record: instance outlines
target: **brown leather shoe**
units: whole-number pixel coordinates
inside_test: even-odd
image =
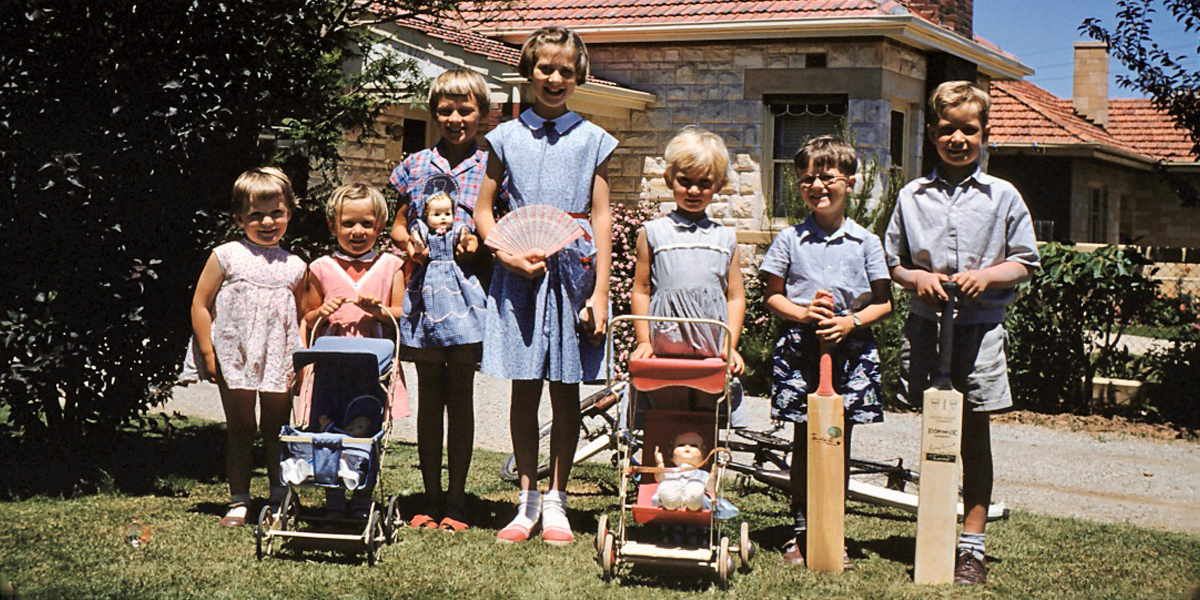
[[[805,566],[805,560],[801,550],[799,540],[794,539],[786,545],[781,559],[787,564],[801,566]]]
[[[956,560],[954,579],[955,585],[978,585],[987,583],[987,569],[984,563],[976,558],[970,551],[959,550]]]

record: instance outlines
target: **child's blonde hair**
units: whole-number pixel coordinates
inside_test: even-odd
[[[980,122],[982,126],[987,126],[990,109],[990,98],[986,92],[967,81],[960,80],[958,81],[948,81],[938,85],[929,100],[930,121],[935,122],[934,116],[940,117],[946,109],[968,104],[974,105],[978,109]]]
[[[282,170],[276,167],[269,166],[251,169],[241,174],[235,181],[231,195],[232,209],[235,215],[240,215],[248,211],[251,203],[254,199],[281,197],[290,211],[296,211],[297,203],[290,180]]]
[[[794,165],[797,175],[802,174],[811,168],[814,171],[835,167],[845,176],[853,176],[857,170],[857,159],[855,149],[848,143],[839,137],[826,135],[813,138],[807,141],[796,153],[794,157]]]
[[[679,172],[706,173],[711,177],[715,191],[723,188],[728,179],[729,157],[728,149],[721,138],[710,131],[694,125],[688,125],[679,131],[668,143],[664,153],[666,165],[664,175],[670,181],[674,181]]]
[[[575,50],[576,54],[575,66],[575,79],[577,84],[583,84],[587,80],[589,73],[589,60],[587,48],[578,34],[571,30],[560,26],[545,26],[532,33],[522,46],[518,67],[519,74],[528,79],[532,79],[533,70],[537,62],[537,54],[544,45],[559,45]]]
[[[335,224],[339,221],[342,209],[347,202],[367,199],[371,201],[377,226],[382,229],[388,220],[389,212],[385,198],[379,190],[365,183],[355,182],[340,186],[334,190],[329,201],[326,206],[326,213],[327,221],[331,224]]]
[[[457,68],[445,71],[438,76],[431,85],[428,98],[428,106],[431,113],[435,112],[438,103],[444,96],[471,96],[477,104],[480,116],[486,118],[490,111],[490,91],[486,82],[482,76],[473,71],[461,68]]]

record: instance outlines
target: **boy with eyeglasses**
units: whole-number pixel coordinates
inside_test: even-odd
[[[986,583],[984,533],[993,484],[993,468],[990,443],[989,413],[1012,407],[1005,356],[1005,307],[1015,298],[1014,287],[1030,278],[1040,264],[1030,214],[1019,192],[1009,182],[983,173],[978,162],[987,137],[990,100],[984,91],[964,80],[939,84],[929,101],[927,135],[939,154],[939,164],[930,175],[913,180],[901,190],[886,236],[887,263],[896,282],[913,296],[900,351],[900,395],[911,404],[919,405],[936,369],[939,316],[947,298],[941,282],[955,281],[959,290],[953,335],[952,383],[965,396],[961,448],[965,516],[957,550],[955,584],[970,585]]]
[[[881,239],[845,215],[847,197],[854,184],[857,160],[853,147],[837,137],[823,136],[807,141],[796,154],[794,161],[801,199],[813,212],[804,222],[780,232],[765,256],[759,270],[766,276],[765,304],[786,324],[773,352],[772,391],[772,419],[794,422],[793,455],[790,472],[795,538],[784,548],[783,561],[803,566],[807,526],[807,396],[817,388],[821,345],[830,347],[834,370],[834,388],[843,396],[845,413],[844,443],[847,480],[853,428],[857,424],[883,422],[879,352],[869,327],[891,313],[891,286]],[[846,569],[851,567],[848,552],[843,556]]]

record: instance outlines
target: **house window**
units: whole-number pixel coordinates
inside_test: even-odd
[[[1119,213],[1120,213],[1118,242],[1124,244],[1130,244],[1135,243],[1139,239],[1134,236],[1134,208],[1130,196],[1126,194],[1119,195]]]
[[[847,103],[845,98],[831,98],[767,96],[766,103],[773,122],[771,151],[772,175],[771,183],[772,213],[774,217],[787,217],[791,211],[789,207],[800,200],[795,192],[793,161],[796,151],[808,140],[816,136],[837,134],[846,115]]]
[[[1095,187],[1090,189],[1090,196],[1088,222],[1088,240],[1097,243],[1106,243],[1107,239],[1108,219],[1108,189],[1103,187]]]
[[[904,163],[905,147],[905,113],[898,111],[891,111],[890,136],[890,150],[892,165],[898,167],[903,167]]]

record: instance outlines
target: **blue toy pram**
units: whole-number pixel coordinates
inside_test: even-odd
[[[260,514],[256,535],[258,559],[274,551],[274,538],[302,538],[359,542],[365,546],[369,565],[379,560],[381,546],[391,540],[395,529],[401,522],[396,497],[387,502],[386,516],[382,511],[384,492],[379,476],[385,447],[384,440],[390,429],[389,402],[396,345],[393,340],[327,336],[315,339],[309,348],[298,350],[292,355],[296,372],[311,365],[313,369],[312,415],[317,415],[304,430],[285,425],[281,431],[281,483],[288,486],[286,497],[276,511],[267,505]],[[363,519],[360,511],[351,511],[349,518],[301,514],[299,487],[315,487],[357,493],[354,503],[369,497],[370,505]]]

